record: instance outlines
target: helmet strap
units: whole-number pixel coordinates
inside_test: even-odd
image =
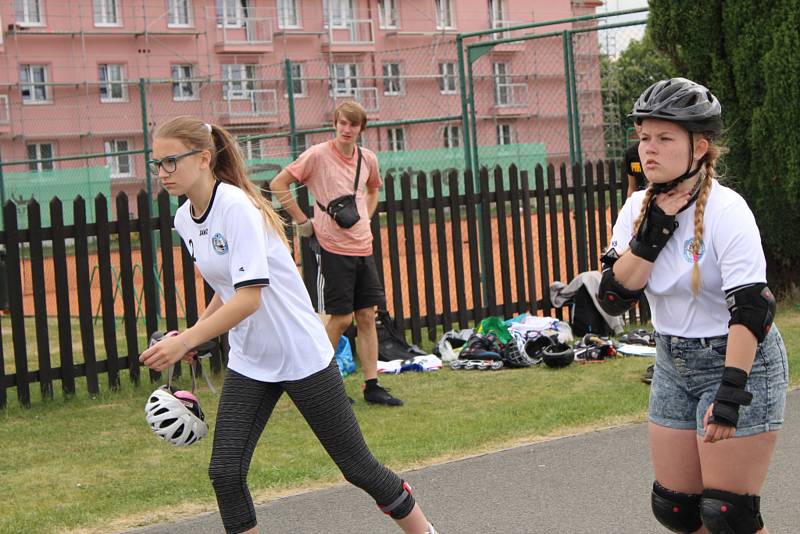
[[[658,194],[670,191],[686,180],[696,175],[701,169],[702,165],[698,165],[694,170],[692,168],[694,148],[693,143],[693,132],[689,132],[689,160],[686,172],[669,182],[652,184],[650,188],[653,194]]]

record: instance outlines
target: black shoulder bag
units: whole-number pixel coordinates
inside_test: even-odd
[[[324,211],[330,215],[339,226],[346,229],[355,225],[360,219],[356,203],[356,195],[358,188],[362,158],[361,148],[357,146],[358,158],[353,194],[340,196],[330,201],[327,207],[323,206],[318,200],[317,205]]]

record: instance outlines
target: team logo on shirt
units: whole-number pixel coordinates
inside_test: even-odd
[[[213,249],[217,254],[222,255],[226,254],[229,249],[227,241],[223,235],[219,233],[213,235],[211,240]]]
[[[683,251],[683,256],[686,261],[690,263],[694,263],[693,253],[691,249],[692,245],[694,241],[694,238],[690,238],[684,242]],[[699,248],[697,256],[697,262],[701,259],[705,251],[704,241],[701,238]]]

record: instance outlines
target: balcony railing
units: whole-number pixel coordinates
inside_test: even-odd
[[[333,92],[334,99],[351,99],[356,101],[363,107],[366,112],[371,113],[378,112],[380,108],[378,87],[353,87],[345,90],[340,88]]]
[[[502,29],[520,25],[524,24],[524,22],[518,21],[501,20],[497,19],[493,19],[491,22],[491,29]],[[492,39],[497,40],[507,38],[511,36],[511,32],[505,31],[492,34]]]
[[[254,89],[236,90],[230,89],[223,89],[222,100],[213,102],[214,111],[216,115],[225,116],[229,118],[249,118],[270,117],[278,115],[278,98],[277,91],[273,89]]]
[[[373,20],[369,19],[353,19],[355,20],[340,21],[332,23],[326,21],[326,26],[328,30],[329,45],[369,45],[374,44]]]
[[[528,85],[525,83],[495,83],[495,105],[499,108],[507,108],[526,107],[528,104]]]

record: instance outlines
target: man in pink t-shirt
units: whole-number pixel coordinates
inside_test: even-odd
[[[392,406],[404,404],[377,383],[378,344],[375,318],[376,307],[385,303],[385,295],[372,254],[372,236],[370,220],[377,207],[379,190],[382,185],[377,157],[372,151],[357,146],[358,137],[366,126],[367,117],[363,108],[356,102],[349,101],[337,106],[334,115],[335,139],[310,147],[271,181],[270,188],[296,223],[301,236],[310,237],[318,243],[317,257],[319,268],[317,287],[319,311],[329,315],[326,330],[333,347],[337,347],[339,339],[355,318],[358,331],[357,352],[365,377],[364,396],[367,402]],[[350,227],[344,228],[326,210],[333,200],[353,193],[359,219]],[[305,185],[315,200],[313,218],[309,218],[297,205],[290,191],[293,181]]]

